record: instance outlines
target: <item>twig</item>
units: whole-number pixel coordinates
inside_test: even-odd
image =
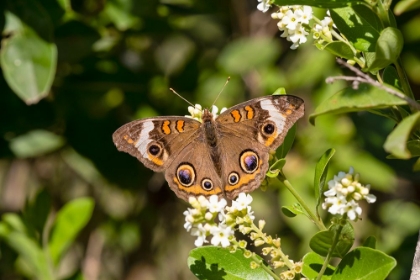
[[[416,248],[414,257],[413,262],[412,269],[411,273],[410,280],[415,280],[420,279],[420,233],[419,231],[419,235]]]
[[[348,68],[358,76],[352,77],[354,76],[344,76],[328,77],[326,80],[327,83],[332,83],[337,80],[342,80],[351,81],[359,83],[366,83],[381,89],[407,102],[410,106],[420,112],[420,104],[413,100],[394,88],[381,83],[375,80],[357,68],[340,59],[336,59],[338,63]],[[358,84],[353,84],[357,88]]]

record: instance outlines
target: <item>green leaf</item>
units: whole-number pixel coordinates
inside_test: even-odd
[[[337,0],[333,1],[329,0],[316,0],[318,1],[310,0],[274,0],[273,3],[279,6],[294,5],[304,5],[323,8],[332,8],[345,7],[351,5],[362,4],[365,2],[362,0]]]
[[[311,279],[316,279],[323,265],[324,261],[322,257],[317,254],[313,252],[309,252],[309,253],[305,255],[302,261],[303,261],[302,273],[306,278]],[[321,279],[323,280],[327,280],[331,279],[332,275],[335,271],[335,267],[331,265],[328,265]]]
[[[328,253],[333,244],[334,234],[335,236],[336,229],[334,226],[332,229],[319,232],[312,237],[309,244],[310,247],[313,251],[322,256],[327,256]],[[350,223],[346,223],[342,230],[338,241],[332,254],[333,257],[338,257],[342,258],[348,251],[352,247],[354,240],[354,232],[353,228]]]
[[[7,213],[2,216],[2,219],[4,223],[4,225],[7,225],[9,229],[17,232],[24,233],[26,234],[27,230],[25,225],[22,220],[20,216],[14,213]]]
[[[349,87],[342,90],[335,94],[318,106],[313,114],[308,118],[313,125],[316,117],[326,114],[333,114],[359,111],[375,109],[380,109],[396,105],[403,105],[407,104],[405,101],[388,93],[385,91],[373,86],[365,84],[360,84],[357,90]]]
[[[396,69],[392,66],[389,66],[385,68],[382,74],[382,78],[384,82],[385,83],[390,85],[402,91],[401,83],[399,79],[399,76]]]
[[[285,215],[290,218],[292,218],[300,214],[301,215],[306,215],[306,213],[303,209],[301,205],[298,203],[296,203],[292,205],[294,206],[282,206],[281,209],[284,215]]]
[[[252,38],[245,38],[234,41],[224,48],[218,58],[218,63],[227,73],[240,74],[245,73],[249,71],[253,71],[257,68],[263,67],[272,64],[280,54],[280,49],[276,42],[268,38],[260,38],[256,39]]]
[[[335,153],[335,149],[330,148],[321,157],[318,161],[316,166],[314,178],[314,184],[315,198],[317,201],[317,206],[316,204],[317,211],[318,213],[318,208],[321,202],[321,195],[324,189],[326,178],[328,174],[328,169],[329,163],[331,159]]]
[[[31,275],[33,279],[41,279],[46,280],[53,279],[53,277],[48,266],[48,262],[42,249],[38,246],[37,242],[22,233],[14,231],[8,234],[4,239],[7,244],[15,250],[25,263],[30,269]]]
[[[296,133],[296,124],[289,129],[289,130],[283,142],[280,147],[276,150],[276,154],[277,158],[285,158],[287,154],[291,148],[294,142],[295,137]]]
[[[52,133],[44,130],[34,130],[22,135],[18,136],[10,141],[10,148],[17,157],[22,158],[34,157],[48,153],[58,149],[64,145],[64,140],[63,138]]]
[[[286,94],[286,89],[284,87],[280,87],[279,89],[278,87],[272,95],[286,95],[287,93]]]
[[[420,112],[416,112],[416,113],[408,117],[403,119],[403,121],[399,123],[395,129],[389,134],[384,145],[384,149],[395,157],[403,159],[407,159],[412,156],[407,148],[407,142],[413,129],[417,124],[419,120],[420,116]]]
[[[379,37],[379,34],[382,29],[382,25],[378,16],[370,9],[364,5],[356,5],[356,6],[340,8],[329,10],[334,23],[340,31],[353,45],[357,50],[365,52],[371,51],[369,52],[375,51],[376,43]]]
[[[340,41],[336,41],[329,43],[321,48],[324,49],[328,51],[334,55],[342,58],[349,59],[354,59],[355,54],[353,52],[349,45],[344,42]]]
[[[419,160],[418,158],[413,166],[413,171],[415,172],[419,172],[420,170],[420,157]]]
[[[410,11],[416,9],[420,7],[420,1],[418,0],[402,0],[397,2],[394,8],[394,12],[397,16],[402,14],[402,13]]]
[[[275,163],[270,166],[269,170],[266,175],[271,178],[273,178],[277,177],[279,173],[284,166],[286,162],[287,161],[283,158],[280,159],[275,162]]]
[[[363,243],[363,245],[364,247],[368,247],[374,249],[376,248],[376,237],[372,236],[369,236]]]
[[[251,269],[250,264],[252,259],[243,257],[243,250],[238,250],[234,253],[232,253],[227,249],[211,246],[206,246],[191,250],[188,259],[188,265],[193,274],[199,279],[223,279],[228,280],[251,279],[273,279],[262,267]],[[261,261],[263,260],[257,256]]]
[[[43,230],[51,209],[51,197],[49,193],[46,189],[44,189],[38,193],[33,203],[26,206],[23,213],[25,222],[27,225],[31,225],[38,233],[42,233]]]
[[[65,251],[71,244],[74,240],[79,232],[87,223],[91,217],[94,205],[93,199],[85,197],[86,198],[81,198],[75,199],[67,203],[57,214],[54,224],[49,244],[51,258],[54,264],[57,264]]]
[[[359,280],[386,279],[390,272],[396,265],[396,260],[393,258],[380,251],[366,247],[359,247],[347,254],[338,265],[333,275],[332,280],[344,280],[357,279]]]
[[[369,71],[376,72],[384,68],[390,64],[395,62],[399,58],[403,45],[403,37],[401,33],[398,29],[392,27],[388,27],[381,31],[380,35],[376,44],[376,49],[374,53],[367,57],[367,70]]]
[[[41,38],[32,28],[28,26],[15,15],[6,10],[6,26],[5,31],[10,33],[11,36],[2,40],[2,45],[0,51],[0,61],[4,76],[9,86],[22,100],[28,104],[36,103],[41,99],[48,95],[53,81],[54,80],[57,61],[57,50],[56,45]]]

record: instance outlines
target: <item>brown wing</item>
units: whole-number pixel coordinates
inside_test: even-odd
[[[204,137],[197,137],[181,150],[168,167],[165,173],[165,177],[171,188],[176,194],[178,197],[187,201],[190,196],[194,196],[196,197],[202,195],[207,197],[215,194],[223,197],[222,184],[220,176],[217,172],[212,159],[210,148],[205,141]],[[202,133],[200,136],[204,136]]]
[[[218,116],[216,120],[221,130],[237,134],[244,138],[248,138],[252,141],[257,141],[265,146],[269,150],[274,150],[282,144],[288,131],[298,119],[304,115],[304,103],[302,99],[298,97],[290,95],[271,95],[251,100],[237,105],[230,108]]]
[[[283,95],[274,95],[270,96],[253,99],[230,108],[216,118],[217,127],[220,134],[219,149],[221,153],[222,173],[221,178],[223,187],[226,193],[227,197],[232,199],[237,196],[240,192],[250,192],[259,187],[268,169],[268,160],[270,150],[274,150],[282,144],[288,131],[292,126],[304,113],[304,107],[303,100],[295,96]],[[240,177],[236,180],[231,181],[232,175],[234,179],[236,174]]]
[[[113,140],[118,150],[126,152],[135,157],[147,167],[157,172],[164,171],[171,163],[178,153],[184,150],[190,141],[197,137],[200,132],[201,123],[193,119],[184,117],[172,116],[160,117],[137,120],[124,125],[114,132],[113,136]]]

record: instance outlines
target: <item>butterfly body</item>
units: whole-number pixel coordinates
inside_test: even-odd
[[[205,109],[202,116],[202,123],[191,118],[174,116],[149,118],[134,121],[122,126],[112,136],[118,150],[126,152],[136,157],[147,167],[157,172],[165,171],[165,178],[171,188],[177,196],[185,200],[189,197],[202,195],[207,196],[215,194],[232,200],[241,192],[249,192],[259,187],[268,169],[269,152],[280,146],[290,128],[304,113],[303,100],[297,97],[288,95],[272,95],[253,99],[230,108],[215,118],[209,110]]]

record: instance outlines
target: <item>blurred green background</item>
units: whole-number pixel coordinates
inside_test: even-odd
[[[378,247],[396,258],[399,264],[389,279],[407,279],[410,272],[414,248],[420,226],[419,189],[420,176],[411,170],[413,161],[389,160],[382,146],[394,125],[391,121],[366,112],[346,115],[322,116],[316,120],[316,126],[309,125],[308,116],[320,102],[344,87],[344,83],[325,84],[326,77],[349,72],[339,68],[331,54],[317,50],[310,40],[295,51],[289,49],[290,43],[280,37],[275,21],[268,14],[256,10],[257,1],[129,0],[74,0],[70,2],[50,0],[1,0],[0,29],[5,29],[6,11],[21,15],[27,25],[56,44],[58,53],[57,69],[51,90],[46,98],[33,105],[26,105],[5,82],[3,69],[0,79],[0,214],[20,212],[41,192],[45,197],[45,208],[53,214],[70,200],[82,196],[90,196],[96,201],[93,217],[70,248],[60,265],[59,274],[62,279],[70,279],[82,271],[87,279],[195,279],[187,266],[188,253],[193,247],[194,238],[182,228],[187,203],[176,198],[167,185],[162,174],[155,174],[127,154],[118,152],[110,137],[118,127],[131,120],[151,116],[188,114],[186,103],[168,90],[170,86],[191,102],[209,107],[229,75],[231,80],[216,103],[220,107],[228,107],[252,98],[273,93],[279,87],[305,100],[306,116],[298,122],[295,145],[286,158],[285,174],[310,204],[314,205],[312,188],[315,163],[328,148],[336,149],[329,177],[340,171],[347,171],[351,165],[361,176],[361,182],[372,185],[372,192],[379,198],[374,205],[364,205],[364,219],[354,224],[358,244],[371,234],[378,238]],[[255,190],[253,207],[256,217],[267,221],[266,232],[281,237],[284,251],[298,261],[309,250],[308,241],[317,228],[304,217],[286,218],[281,214],[280,207],[296,201],[274,181],[267,191]],[[402,58],[414,92],[420,92],[420,13],[412,11],[396,18],[406,40]],[[0,240],[0,279],[24,279],[24,269],[16,265],[17,253]],[[2,47],[12,34],[3,30]],[[321,19],[325,11],[317,10]]]

